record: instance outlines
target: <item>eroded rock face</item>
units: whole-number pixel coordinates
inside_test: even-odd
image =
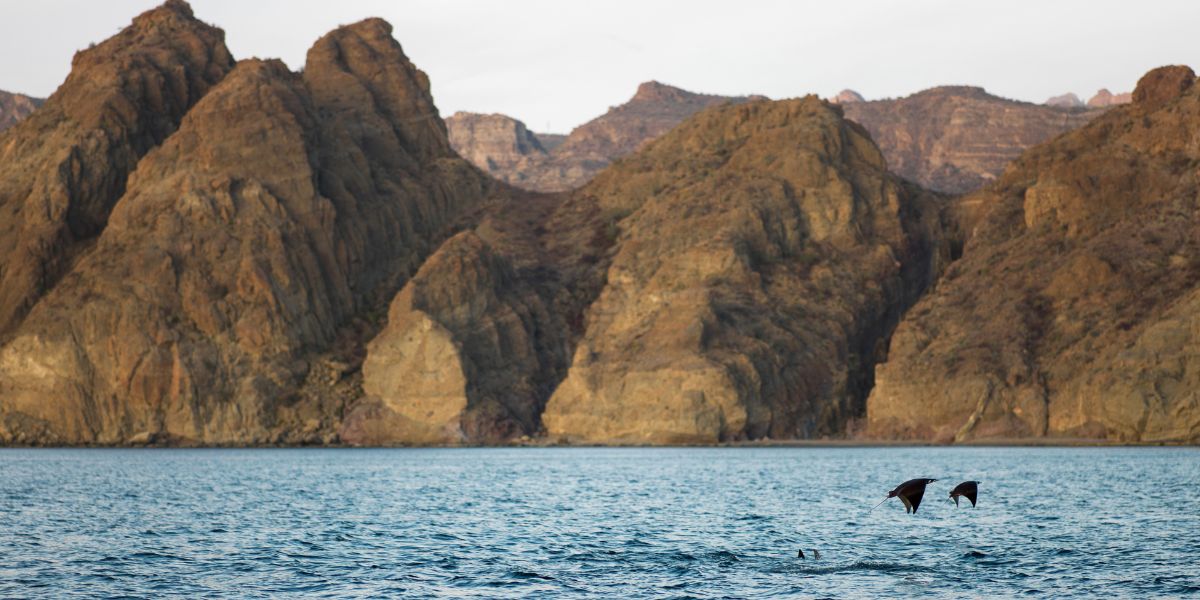
[[[43,104],[44,100],[20,94],[11,93],[0,90],[0,132],[9,128],[32,113],[35,109]]]
[[[699,111],[720,104],[745,102],[756,97],[728,97],[694,93],[657,82],[642,83],[631,100],[580,126],[565,137],[534,133],[534,140],[546,140],[542,153],[534,148],[523,123],[501,115],[479,116],[448,120],[452,140],[457,140],[456,149],[475,164],[498,178],[527,190],[550,192],[566,191],[580,187],[615,160],[631,153]],[[486,133],[478,133],[481,127],[487,128]]]
[[[218,444],[317,443],[335,441],[344,403],[305,391],[346,326],[391,297],[460,214],[481,201],[490,185],[480,173],[453,153],[430,96],[427,78],[407,60],[385,22],[374,19],[338,29],[315,43],[301,77],[277,61],[243,61],[190,109],[175,132],[140,161],[98,239],[36,305],[0,350],[0,443],[120,443],[143,441]],[[353,366],[330,367],[343,374]]]
[[[75,56],[71,75],[38,111],[0,137],[0,337],[11,330],[48,288],[52,287],[73,259],[103,228],[116,201],[124,192],[127,177],[143,156],[175,131],[184,114],[234,66],[223,41],[224,33],[195,19],[186,3],[174,0],[137,17],[132,24],[114,37]]]
[[[541,162],[547,160],[547,153],[536,136],[528,130],[523,122],[501,114],[480,114],[459,112],[446,119],[451,145],[461,156],[498,179],[519,186]]]
[[[1200,125],[1200,100],[1190,68],[1169,67],[1152,71],[1140,80],[1132,105],[1115,108],[1083,128],[1026,152],[995,185],[963,200],[979,207],[982,215],[960,261],[953,265],[931,293],[913,308],[896,331],[886,363],[880,365],[868,405],[869,433],[876,436],[954,441],[1003,437],[1074,437],[1147,442],[1200,440],[1200,221],[1200,187],[1195,166],[1200,157],[1195,138]]]
[[[603,290],[587,310],[586,324],[567,375],[548,403],[542,420],[550,437],[598,443],[708,443],[727,440],[808,438],[835,433],[862,410],[876,344],[885,339],[900,311],[930,282],[938,263],[938,201],[886,173],[883,158],[864,130],[842,119],[838,110],[812,96],[802,100],[752,103],[709,110],[695,117],[599,177],[581,192],[594,196],[602,212],[620,217]]]
[[[464,232],[446,242],[428,261],[391,304],[387,329],[370,343],[364,368],[364,391],[368,398],[349,416],[341,437],[352,444],[421,444],[496,443],[539,432],[541,409],[565,360],[567,345],[565,324],[552,313],[548,299],[519,275],[509,261],[474,232]]]
[[[976,190],[999,176],[1008,164],[1027,148],[1082,125],[1102,112],[1060,109],[1009,100],[990,95],[981,88],[954,86],[934,88],[900,99],[850,103],[844,105],[846,117],[865,126],[886,158],[888,170],[930,189],[953,194],[962,194]]]

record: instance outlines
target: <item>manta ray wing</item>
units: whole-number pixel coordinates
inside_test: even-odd
[[[920,486],[915,489],[907,492],[901,497],[905,502],[906,505],[911,505],[912,513],[916,513],[922,500],[925,491],[924,486]]]

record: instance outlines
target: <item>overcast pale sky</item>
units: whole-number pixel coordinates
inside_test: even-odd
[[[1070,90],[1086,99],[1103,86],[1115,92],[1131,90],[1141,73],[1166,63],[1200,67],[1200,46],[1194,31],[1200,23],[1200,2],[1188,0],[1051,0],[1029,1],[911,0],[796,1],[512,0],[503,1],[417,0],[191,0],[197,17],[222,27],[234,57],[277,57],[298,70],[311,43],[330,29],[371,16],[387,18],[408,56],[431,77],[435,100],[444,116],[459,110],[508,113],[538,131],[565,132],[629,98],[639,82],[654,79],[695,91],[731,95],[757,93],[779,98],[815,93],[825,97],[850,87],[869,99],[902,96],[939,84],[977,84],[1000,96],[1038,102]],[[66,77],[73,52],[114,34],[140,12],[160,3],[156,0],[0,0],[0,89],[47,97]]]

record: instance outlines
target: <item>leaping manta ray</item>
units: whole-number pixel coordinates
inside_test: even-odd
[[[949,494],[950,498],[954,500],[956,507],[959,505],[959,497],[966,497],[971,503],[973,508],[976,506],[978,487],[979,481],[965,481],[956,486]]]
[[[888,493],[887,497],[872,509],[876,508],[888,499],[898,496],[906,507],[906,513],[910,513],[915,514],[922,500],[925,490],[927,484],[937,481],[937,479],[923,478],[907,480]]]

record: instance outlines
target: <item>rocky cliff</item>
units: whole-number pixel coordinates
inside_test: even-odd
[[[995,184],[962,200],[964,214],[977,215],[968,226],[973,233],[960,260],[949,269],[934,291],[915,306],[896,331],[886,363],[879,365],[868,405],[869,431],[874,436],[958,441],[1006,437],[1074,437],[1143,442],[1200,440],[1200,204],[1196,165],[1200,163],[1200,89],[1190,68],[1165,66],[1141,78],[1131,104],[1113,109],[1083,128],[1026,152]]]
[[[497,179],[519,186],[548,160],[548,154],[538,137],[528,130],[523,122],[500,114],[482,114],[459,112],[446,119],[450,143],[458,154]]]
[[[661,135],[688,117],[710,106],[748,101],[748,97],[728,97],[695,93],[652,81],[641,84],[631,100],[580,126],[563,138],[538,133],[531,139],[523,123],[502,115],[465,115],[461,118],[453,117],[447,121],[456,150],[463,156],[498,178],[528,190],[552,192],[570,190],[581,186],[618,158],[630,154],[649,141]],[[549,142],[543,148],[533,140]]]
[[[301,77],[277,61],[246,60],[233,68],[217,31],[194,20],[185,4],[173,0],[78,59],[72,77],[39,111],[4,137],[4,151],[40,167],[30,198],[47,198],[17,210],[24,232],[33,218],[56,217],[33,231],[43,237],[16,237],[15,250],[0,256],[7,306],[31,306],[27,316],[10,308],[13,326],[0,351],[0,442],[47,444],[160,442],[220,444],[317,443],[334,441],[346,397],[357,393],[331,385],[354,369],[354,331],[394,294],[465,211],[482,202],[492,183],[453,152],[429,92],[428,78],[407,60],[385,21],[369,20],[335,30],[312,46]],[[110,67],[139,94],[129,101],[121,90],[91,71]],[[14,276],[39,268],[42,276],[23,279],[38,285],[6,287]],[[143,63],[161,66],[143,73],[126,67]],[[53,264],[62,277],[49,278],[41,264]],[[114,165],[133,170],[118,182]],[[95,237],[72,251],[66,242]],[[24,180],[11,175],[2,180],[7,187]],[[181,57],[194,62],[156,64]]]
[[[71,75],[37,112],[0,136],[0,277],[0,337],[9,331],[48,288],[52,287],[76,256],[103,228],[116,201],[125,192],[126,178],[143,156],[175,131],[184,115],[234,64],[223,42],[223,32],[195,19],[186,3],[173,1],[137,17],[130,26],[109,40],[75,55]]]
[[[1027,148],[1083,125],[1101,112],[1060,109],[1009,100],[990,95],[980,88],[954,86],[929,89],[901,99],[850,103],[844,105],[846,117],[865,126],[886,157],[889,170],[933,190],[956,194],[973,191],[999,176],[1008,164]]]
[[[536,433],[540,424],[551,439],[606,443],[700,443],[763,438],[804,438],[835,434],[863,408],[875,353],[905,307],[916,299],[948,255],[941,237],[940,200],[887,174],[882,157],[863,129],[842,119],[839,109],[812,97],[786,102],[763,101],[708,109],[599,175],[594,181],[561,201],[525,202],[498,210],[483,225],[446,243],[392,303],[388,326],[370,345],[363,386],[371,397],[358,412],[362,422],[345,436],[375,443],[474,442]],[[368,425],[382,419],[394,424],[382,431]]]
[[[11,93],[0,90],[0,132],[4,131],[26,117],[42,104],[44,100],[23,95]]]

